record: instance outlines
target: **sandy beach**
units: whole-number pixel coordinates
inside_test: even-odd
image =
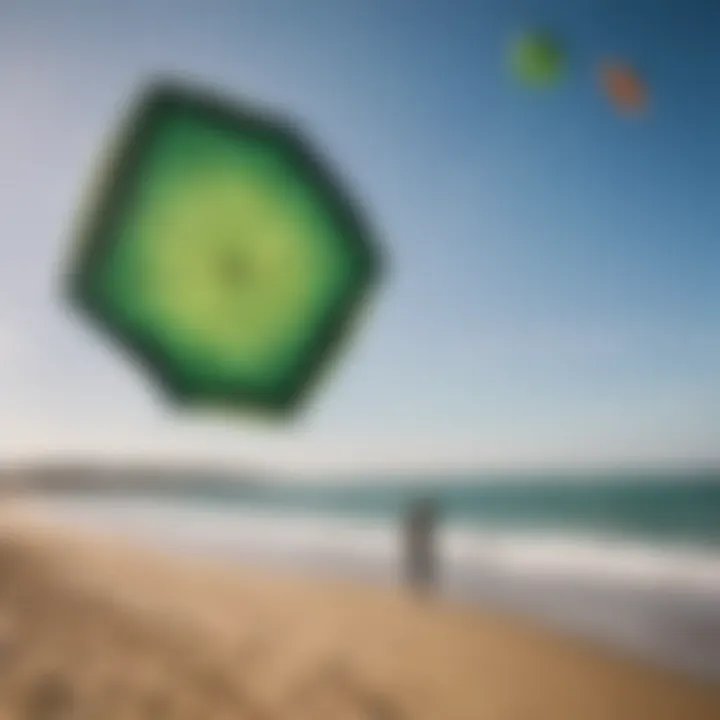
[[[91,533],[69,532],[33,515],[27,508],[15,506],[0,513],[0,718],[284,718],[531,720],[556,719],[611,720],[700,720],[720,717],[720,689],[658,669],[635,663],[577,640],[571,640],[516,618],[356,584],[285,577],[208,560],[190,560]]]

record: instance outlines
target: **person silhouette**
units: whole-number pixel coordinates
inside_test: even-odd
[[[406,580],[411,589],[420,592],[426,592],[434,587],[436,580],[435,540],[436,510],[435,504],[430,498],[422,498],[413,502],[408,509],[405,525]]]

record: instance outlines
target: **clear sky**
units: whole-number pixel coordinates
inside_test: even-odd
[[[720,459],[720,45],[720,4],[712,0],[230,0],[0,0],[0,451],[13,454],[46,448],[211,454],[301,465],[384,463],[513,464]],[[143,375],[107,349],[95,334],[70,318],[57,298],[59,264],[68,251],[68,231],[97,157],[130,92],[155,71],[178,73],[291,111],[331,155],[371,213],[391,261],[392,273],[343,363],[292,427],[258,428],[251,423],[171,416],[153,394]],[[569,77],[558,90],[541,94],[520,88],[508,75],[504,57],[513,34],[536,25],[556,31],[570,47]],[[639,122],[615,116],[597,87],[596,66],[609,56],[635,63],[652,87],[652,111]]]

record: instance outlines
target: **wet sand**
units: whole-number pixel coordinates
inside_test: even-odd
[[[421,600],[396,592],[354,584],[285,577],[216,562],[176,558],[146,548],[54,527],[20,508],[0,513],[0,718],[70,719],[159,718],[375,719],[559,720],[701,720],[720,717],[720,689],[630,661],[577,640],[571,640],[518,619],[429,599]]]

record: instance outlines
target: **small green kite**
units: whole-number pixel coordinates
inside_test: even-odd
[[[291,126],[255,110],[230,105],[213,96],[170,83],[160,83],[146,93],[117,144],[109,173],[99,186],[99,199],[83,226],[68,280],[72,303],[88,315],[146,367],[174,401],[201,405],[244,406],[274,412],[293,410],[347,329],[378,275],[379,261],[363,221],[336,182]]]
[[[566,52],[562,44],[549,33],[542,31],[533,31],[524,34],[513,43],[510,54],[511,67],[515,75],[523,84],[537,88],[547,88],[557,85],[564,75],[566,67]]]

